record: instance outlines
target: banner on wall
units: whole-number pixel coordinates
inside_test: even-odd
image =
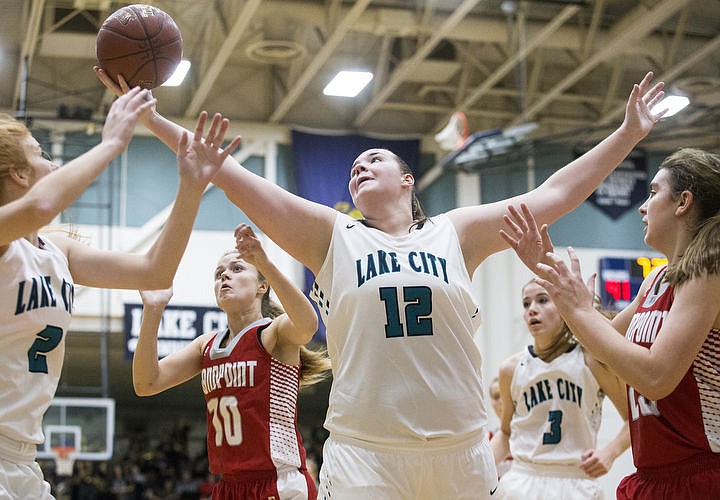
[[[387,149],[401,157],[415,173],[420,162],[420,139],[399,140],[374,138],[360,135],[323,135],[292,131],[293,152],[298,195],[306,199],[335,208],[357,218],[361,217],[359,211],[353,206],[348,189],[349,175],[353,161],[365,150],[375,148]],[[310,271],[305,269],[305,293],[310,290],[315,279]],[[325,328],[322,322],[314,339],[325,342]]]
[[[163,314],[158,334],[158,357],[162,358],[181,349],[197,337],[207,332],[224,330],[227,326],[227,319],[225,313],[216,307],[178,306],[167,306]],[[124,321],[125,355],[127,360],[132,360],[139,337],[142,314],[142,304],[124,304]]]
[[[647,197],[647,182],[648,176],[646,155],[641,152],[633,152],[607,177],[587,200],[613,219],[617,219],[629,210],[639,205]]]

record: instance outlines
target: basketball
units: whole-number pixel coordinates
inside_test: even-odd
[[[115,12],[106,19],[99,30],[96,40],[96,57],[101,68],[117,83],[120,73],[131,87],[138,86],[149,89],[162,85],[174,72],[182,57],[182,39],[180,31],[173,19],[168,14],[154,6],[137,4],[123,7]]]

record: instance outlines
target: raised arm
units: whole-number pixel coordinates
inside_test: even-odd
[[[157,289],[170,285],[187,244],[205,187],[231,152],[239,145],[240,138],[236,137],[225,149],[220,149],[229,122],[216,115],[204,140],[203,133],[207,116],[204,112],[199,117],[192,141],[186,133],[181,135],[177,153],[180,182],[175,201],[168,219],[152,247],[144,254],[101,251],[66,238],[64,243],[71,270],[76,283],[94,287],[134,289]]]
[[[146,396],[153,395],[180,384],[190,379],[200,373],[202,366],[202,347],[210,334],[204,334],[196,338],[189,344],[159,361],[157,348],[158,334],[163,313],[173,294],[172,288],[162,290],[146,291],[140,291],[141,298],[143,303],[143,313],[138,341],[133,358],[132,372],[133,376],[133,384],[136,394],[140,396]]]
[[[291,193],[262,177],[247,170],[230,156],[213,180],[213,184],[222,189],[228,198],[237,206],[266,234],[277,244],[292,256],[317,274],[324,260],[329,246],[333,224],[338,212],[334,209],[306,200]],[[155,108],[143,122],[146,127],[170,148],[176,149],[178,138],[185,129],[160,115]],[[123,78],[119,74],[120,86],[115,83],[97,66],[95,70],[101,82],[118,96],[129,90]]]
[[[318,327],[318,317],[311,303],[301,290],[292,283],[268,258],[251,227],[241,223],[235,230],[236,247],[242,259],[254,265],[265,278],[270,286],[275,292],[285,312],[274,320],[272,325],[267,329],[268,336],[263,336],[263,342],[266,349],[272,353],[277,349],[282,350],[286,349],[296,356],[298,347],[305,344],[311,340]]]
[[[599,313],[587,305],[585,299],[578,297],[582,292],[582,279],[579,260],[571,247],[568,251],[571,263],[570,269],[555,253],[550,255],[551,265],[542,264],[538,265],[539,284],[547,289],[571,329],[589,351],[599,360],[607,365],[639,393],[652,400],[660,399],[671,393],[677,386],[699,352],[711,328],[720,328],[720,275],[714,274],[691,279],[675,289],[673,303],[650,349],[630,342],[623,336],[609,334],[607,323],[598,318]],[[652,274],[645,281],[652,279]]]
[[[458,232],[468,268],[471,272],[489,255],[507,248],[507,243],[498,235],[503,223],[503,214],[508,204],[519,205],[524,202],[533,212],[540,224],[550,224],[580,205],[650,131],[655,123],[662,117],[664,111],[655,114],[651,112],[652,107],[662,99],[664,83],[660,82],[651,87],[652,71],[638,84],[634,85],[626,106],[625,118],[620,127],[588,152],[557,171],[534,190],[507,200],[484,205],[458,208],[449,212]]]
[[[15,182],[28,190],[25,194],[16,200],[0,206],[0,248],[21,237],[37,231],[50,222],[77,199],[117,155],[124,150],[132,137],[136,123],[143,113],[147,114],[153,104],[148,91],[134,88],[113,103],[109,111],[103,128],[101,142],[90,150],[40,179],[33,186],[30,176],[30,169],[10,169],[7,182]],[[38,149],[37,143],[28,136]],[[27,148],[31,147],[28,141]]]

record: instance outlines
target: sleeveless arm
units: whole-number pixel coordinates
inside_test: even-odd
[[[650,131],[662,114],[653,115],[649,109],[663,97],[663,82],[651,87],[652,73],[648,73],[639,85],[634,86],[627,103],[625,118],[621,126],[591,150],[558,170],[542,184],[532,191],[506,200],[485,205],[459,208],[449,212],[458,232],[470,275],[487,256],[509,247],[498,233],[503,226],[503,215],[508,204],[519,206],[522,202],[529,207],[540,225],[550,224],[580,205]]]

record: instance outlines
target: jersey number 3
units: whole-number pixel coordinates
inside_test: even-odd
[[[402,287],[402,291],[407,332],[407,336],[422,336],[433,335],[432,315],[432,291],[429,287],[421,286]],[[398,287],[380,287],[379,292],[380,298],[384,303],[386,315],[385,333],[387,338],[404,337],[405,333],[403,324],[400,317]]]
[[[549,411],[548,420],[550,424],[549,432],[543,433],[543,444],[557,444],[560,442],[562,435],[561,430],[561,426],[563,414],[561,410],[552,410],[554,411]]]
[[[36,338],[28,351],[28,365],[30,373],[48,373],[48,367],[46,355],[48,353],[57,347],[62,339],[63,335],[63,330],[58,327],[49,325],[42,331],[36,334]]]
[[[241,416],[238,407],[236,396],[223,396],[219,398],[215,397],[207,401],[207,410],[212,416],[211,420],[215,433],[215,445],[218,447],[222,446],[224,441],[229,445],[234,446],[240,445],[243,439],[241,421]]]

